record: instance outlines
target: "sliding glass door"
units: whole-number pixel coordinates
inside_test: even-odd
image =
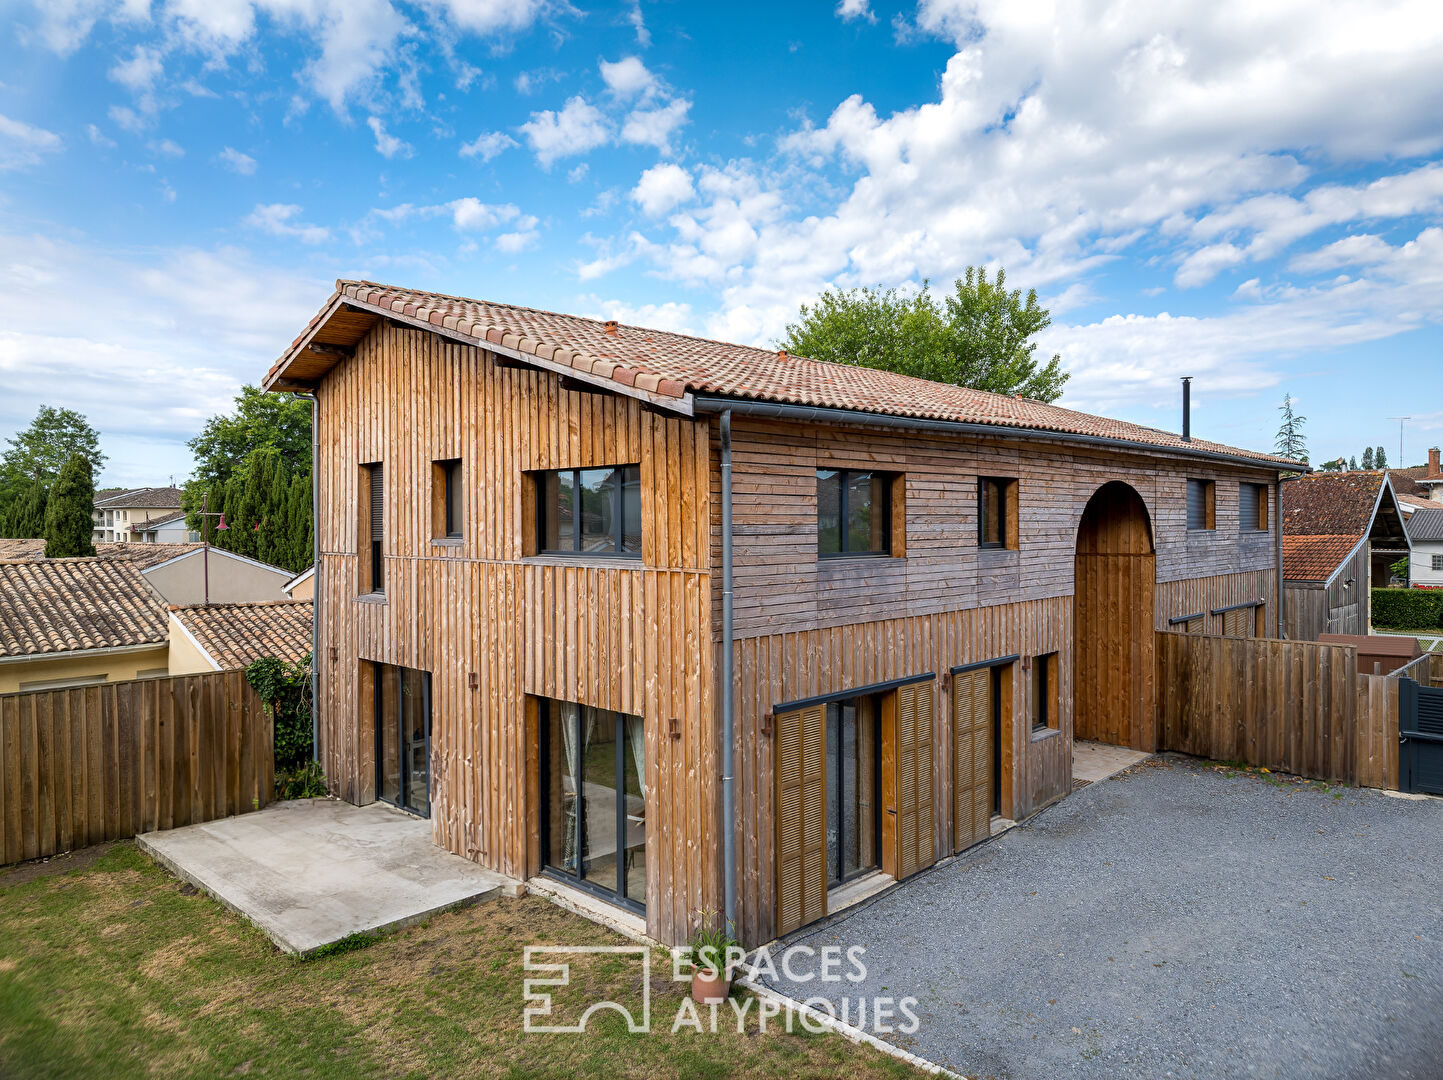
[[[540,721],[543,860],[547,870],[631,909],[645,909],[645,762],[643,724],[639,717],[558,701],[542,700]]]
[[[373,666],[377,798],[424,817],[429,815],[429,748],[431,729],[431,681],[429,672],[375,662]]]
[[[827,811],[827,857],[829,886],[833,887],[878,867],[880,762],[876,701],[866,697],[830,703],[826,705]]]

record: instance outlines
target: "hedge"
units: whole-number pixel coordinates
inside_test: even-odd
[[[1443,626],[1443,593],[1430,590],[1390,588],[1373,588],[1372,593],[1372,623],[1376,628],[1427,629]]]

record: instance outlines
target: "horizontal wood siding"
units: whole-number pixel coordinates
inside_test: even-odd
[[[489,352],[383,322],[320,389],[322,760],[335,792],[356,803],[374,799],[374,747],[367,664],[371,660],[431,671],[433,676],[432,823],[437,844],[519,879],[538,872],[535,720],[528,724],[528,694],[643,716],[646,739],[648,931],[668,943],[685,937],[689,911],[719,907],[719,865],[714,843],[718,795],[709,619],[710,602],[706,423],[659,415],[632,399],[562,389],[557,376],[499,365]],[[640,464],[644,555],[636,561],[529,556],[528,471],[619,464]],[[387,511],[384,602],[361,598],[355,510],[360,463],[383,461]],[[463,535],[459,542],[433,543],[432,462],[461,458]]]
[[[1156,656],[1159,697],[1159,748],[1220,760],[1232,760],[1307,777],[1397,790],[1398,784],[1398,680],[1393,677],[1356,675],[1356,650],[1350,646],[1158,632]]]
[[[268,711],[239,670],[109,683],[68,689],[0,695],[0,864],[32,859],[154,830],[174,828],[244,813],[268,805],[273,793],[272,723]]]

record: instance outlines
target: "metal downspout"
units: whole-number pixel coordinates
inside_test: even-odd
[[[1282,491],[1283,479],[1280,474],[1275,483],[1274,529],[1275,533],[1275,580],[1277,598],[1275,624],[1277,638],[1283,639],[1284,578],[1283,573],[1283,522]]]
[[[727,932],[736,937],[736,891],[733,727],[734,716],[732,483],[731,411],[727,410],[720,413],[720,435],[722,582],[722,643],[721,674],[724,915]]]
[[[310,400],[312,411],[312,574],[313,608],[311,635],[312,748],[312,763],[319,763],[318,735],[319,731],[318,716],[319,711],[318,670],[320,659],[318,645],[318,634],[321,593],[321,576],[319,572],[319,542],[318,435],[318,397],[313,394],[297,394],[296,397]]]

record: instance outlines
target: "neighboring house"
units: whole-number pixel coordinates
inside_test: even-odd
[[[95,498],[93,514],[95,541],[120,543],[143,542],[145,531],[158,533],[162,524],[170,524],[181,507],[181,490],[173,487],[126,489],[116,494]],[[164,537],[156,535],[159,541],[191,540],[190,534],[182,529],[179,533],[172,527]]]
[[[313,605],[308,601],[285,600],[253,603],[201,605],[171,608],[169,614],[170,670],[172,674],[243,668],[262,657],[276,657],[294,663],[310,652]]]
[[[200,539],[199,532],[187,528],[185,511],[177,510],[132,524],[132,536],[146,544],[195,542]]]
[[[168,674],[168,624],[166,607],[146,583],[138,564],[122,559],[43,559],[35,561],[0,563],[0,693],[73,686]]]
[[[1368,635],[1371,624],[1371,587],[1385,587],[1389,584],[1390,566],[1410,553],[1401,509],[1387,474],[1381,471],[1353,471],[1338,473],[1316,473],[1287,480],[1282,487],[1283,523],[1284,633],[1289,639],[1315,641],[1323,634]]]
[[[293,599],[304,600],[314,599],[314,582],[315,568],[312,566],[298,574],[281,587],[286,594]]]
[[[167,603],[185,606],[200,604],[208,598],[211,604],[282,600],[289,599],[282,588],[293,575],[287,570],[211,546],[207,552],[203,545],[184,545],[184,549],[166,559],[147,564],[143,571],[146,580]]]
[[[1397,495],[1443,504],[1443,461],[1438,446],[1429,449],[1427,465],[1389,470]]]
[[[867,887],[907,876],[990,835],[992,817],[1022,818],[1070,792],[1073,737],[1154,748],[1156,629],[1275,634],[1278,615],[1277,490],[1288,460],[1025,400],[660,331],[358,282],[344,282],[267,375],[265,388],[317,394],[319,755],[335,794],[358,804],[382,799],[431,818],[435,842],[501,872],[598,902],[664,942],[684,941],[698,909],[723,910],[734,879],[736,935],[754,944],[818,919]],[[723,742],[732,726],[734,817],[724,817]]]
[[[1443,588],[1443,507],[1435,509],[1421,509],[1412,515],[1407,524],[1412,550],[1410,561],[1410,584],[1416,587]]]
[[[133,562],[142,567],[149,567],[200,548],[199,543],[162,543],[141,545],[131,543],[95,542],[96,558],[117,559]],[[36,561],[45,560],[46,541],[42,539],[0,539],[0,562]]]

